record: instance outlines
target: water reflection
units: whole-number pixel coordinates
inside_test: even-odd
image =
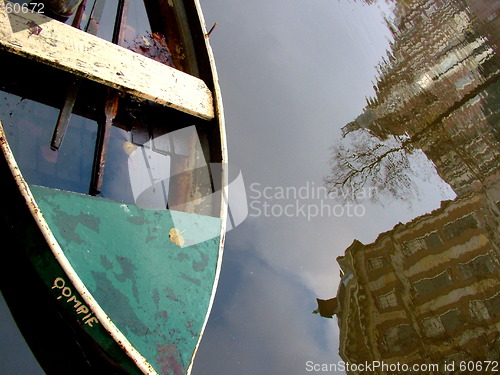
[[[11,147],[22,169],[24,178],[31,183],[83,193],[87,193],[92,169],[92,152],[95,142],[95,123],[84,117],[75,115],[72,120],[71,125],[66,135],[64,146],[58,153],[50,149],[50,142],[58,114],[58,109],[30,100],[24,99],[19,96],[0,91],[0,118],[2,122]]]
[[[340,328],[340,353],[344,360],[354,363],[382,360],[388,363],[446,363],[474,360],[497,360],[500,356],[500,346],[498,324],[500,313],[500,287],[498,263],[498,209],[496,203],[500,199],[498,183],[483,191],[466,194],[453,201],[444,202],[440,208],[430,214],[418,217],[410,223],[397,225],[394,229],[380,235],[374,243],[365,245],[355,240],[342,257],[337,258],[342,270],[342,278],[336,299],[319,304],[322,311],[329,307],[331,313],[337,314]]]
[[[488,1],[475,2],[474,8],[470,8],[465,1],[444,2],[442,1],[413,1],[410,5],[403,1],[394,3],[394,18],[386,20],[394,38],[390,50],[378,67],[379,75],[375,83],[376,97],[367,99],[368,104],[362,114],[342,128],[344,136],[350,142],[348,146],[341,144],[333,146],[332,173],[326,183],[331,187],[341,187],[345,189],[358,189],[366,183],[370,183],[397,196],[402,194],[401,189],[410,187],[409,180],[403,169],[411,167],[407,157],[416,149],[422,150],[435,165],[440,176],[459,194],[467,192],[476,180],[481,181],[497,172],[498,135],[498,57],[494,40],[481,32],[495,26],[490,23],[485,24],[484,13],[492,7]]]
[[[497,49],[500,3],[487,1],[457,1],[419,0],[393,2],[393,16],[385,18],[393,36],[390,50],[378,67],[379,75],[375,83],[376,97],[368,99],[364,112],[343,128],[344,143],[335,146],[332,158],[332,174],[327,180],[328,186],[354,190],[370,185],[384,189],[394,196],[403,196],[411,184],[409,155],[420,149],[433,164],[439,175],[457,194],[456,200],[443,202],[440,208],[379,235],[375,242],[366,245],[355,240],[337,260],[342,270],[341,280],[337,296],[330,300],[318,300],[318,312],[323,316],[337,315],[340,328],[340,355],[347,362],[379,361],[412,364],[433,363],[442,365],[437,373],[450,373],[451,368],[443,365],[455,363],[455,373],[472,373],[458,367],[460,361],[484,361],[500,359],[500,242],[499,130],[498,126],[500,85]]]

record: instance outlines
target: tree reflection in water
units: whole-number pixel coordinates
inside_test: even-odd
[[[380,234],[374,243],[365,245],[356,240],[338,260],[343,272],[338,294],[328,305],[334,306],[340,328],[340,354],[344,360],[354,363],[373,361],[414,364],[431,363],[441,364],[438,373],[449,373],[444,364],[455,364],[455,373],[473,373],[470,368],[460,368],[461,361],[497,361],[500,357],[500,237],[499,124],[499,60],[496,52],[499,33],[500,2],[480,1],[401,0],[391,2],[394,15],[386,19],[393,36],[390,51],[379,65],[374,98],[369,98],[364,113],[343,128],[343,140],[332,148],[331,175],[324,180],[330,190],[338,188],[355,192],[365,186],[374,186],[394,197],[401,197],[417,187],[413,182],[415,172],[422,173],[424,164],[412,165],[411,156],[419,149],[434,166],[439,175],[457,194],[456,200],[443,202],[440,208],[405,224],[398,224],[390,231]],[[324,304],[320,299],[318,308],[321,315]],[[493,373],[494,368],[484,369],[483,373]]]

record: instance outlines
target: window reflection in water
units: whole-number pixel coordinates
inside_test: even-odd
[[[435,363],[441,366],[437,373],[447,373],[444,364],[456,363],[455,373],[471,373],[471,369],[459,369],[460,361],[497,361],[500,357],[500,256],[499,103],[500,85],[498,81],[500,67],[497,52],[500,3],[487,1],[461,1],[417,0],[412,2],[392,1],[393,15],[386,20],[394,38],[389,52],[379,65],[375,97],[368,99],[364,113],[343,128],[344,141],[370,138],[369,142],[355,144],[354,148],[334,146],[331,175],[326,180],[330,188],[357,189],[371,184],[387,190],[393,197],[404,196],[410,185],[400,184],[397,177],[410,171],[400,170],[413,150],[421,150],[434,165],[439,175],[458,194],[455,200],[443,202],[439,209],[379,235],[373,244],[364,244],[356,240],[338,260],[342,273],[337,296],[329,300],[318,300],[318,312],[325,317],[337,315],[340,328],[340,354],[345,361],[356,363],[377,361],[412,364]],[[399,147],[383,143],[399,137]]]

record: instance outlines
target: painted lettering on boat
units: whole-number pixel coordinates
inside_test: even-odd
[[[77,315],[82,315],[80,318],[84,324],[93,327],[93,323],[99,323],[99,321],[93,314],[89,308],[83,303],[77,299],[77,295],[75,295],[70,287],[66,286],[66,283],[64,279],[59,277],[54,280],[52,289],[58,289],[61,295],[57,297],[58,300],[62,299],[66,299],[66,303],[71,304],[73,308]]]

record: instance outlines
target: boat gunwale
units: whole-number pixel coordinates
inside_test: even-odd
[[[213,306],[218,285],[221,271],[225,240],[228,210],[228,157],[225,126],[225,121],[222,98],[217,70],[216,69],[215,60],[212,48],[210,44],[205,21],[199,0],[192,0],[197,11],[198,19],[205,41],[206,50],[208,55],[211,72],[213,88],[213,96],[215,117],[219,126],[219,131],[221,151],[221,165],[222,169],[221,178],[221,191],[220,193],[222,197],[219,217],[221,218],[221,228],[218,257],[216,269],[212,291],[204,322],[201,329],[198,337],[198,341],[193,352],[186,374],[190,375],[193,367],[195,358],[205,330],[208,323],[208,320]]]

